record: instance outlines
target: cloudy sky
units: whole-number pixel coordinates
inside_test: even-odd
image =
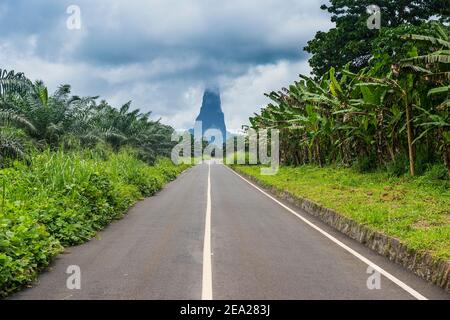
[[[268,103],[263,93],[281,88],[296,79],[299,73],[309,73],[308,56],[301,49],[318,30],[328,30],[331,26],[328,15],[319,9],[324,0],[110,0],[0,0],[0,68],[24,72],[32,80],[43,79],[52,91],[60,84],[72,84],[74,95],[99,95],[115,106],[119,106],[132,99],[134,107],[153,112],[153,116],[179,129],[189,129],[198,113],[204,87],[210,84],[219,85],[222,91],[223,109],[229,130],[236,130],[248,122],[248,117]],[[67,29],[67,8],[71,5],[77,5],[81,10],[81,30],[71,30]]]

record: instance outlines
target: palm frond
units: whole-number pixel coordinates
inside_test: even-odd
[[[0,110],[0,121],[3,122],[11,122],[24,127],[30,130],[31,131],[35,131],[36,129],[32,123],[25,117],[18,114],[11,110]]]
[[[3,69],[0,69],[0,96],[11,94],[24,94],[30,90],[32,86],[31,81],[25,77],[24,73],[16,73],[13,71],[7,71]]]

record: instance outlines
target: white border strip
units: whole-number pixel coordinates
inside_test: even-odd
[[[267,193],[257,186],[243,177],[239,174],[227,166],[224,166],[229,170],[246,182],[265,195],[281,206],[307,224],[311,227],[319,232],[339,246],[366,264],[374,269],[397,285],[415,298],[419,300],[428,300],[427,298],[415,290],[374,263],[360,254],[337,239],[308,220],[272,196]]]
[[[208,161],[208,175],[207,198],[206,214],[205,225],[204,244],[203,253],[203,265],[202,288],[202,300],[213,300],[212,291],[212,273],[211,250],[211,166]]]

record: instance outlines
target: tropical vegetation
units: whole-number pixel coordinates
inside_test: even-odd
[[[261,175],[261,166],[234,166],[235,170],[255,178],[264,186],[277,190],[281,193],[288,192],[294,197],[308,200],[334,210],[340,214],[360,224],[387,235],[398,239],[410,249],[427,252],[437,259],[450,260],[450,217],[449,213],[450,195],[449,181],[443,181],[439,167],[435,167],[422,176],[412,178],[407,176],[395,177],[386,172],[359,173],[351,168],[332,166],[321,167],[313,165],[296,166],[282,166],[276,175]]]
[[[47,266],[55,255],[63,251],[64,247],[82,243],[92,238],[98,230],[102,229],[110,222],[123,216],[131,205],[144,197],[152,195],[164,186],[169,181],[174,179],[187,166],[176,166],[169,160],[159,159],[152,167],[137,158],[137,150],[125,149],[118,152],[104,146],[95,148],[69,152],[48,150],[29,155],[30,165],[23,161],[16,161],[8,168],[0,170],[0,297],[8,295],[34,279],[38,272]]]
[[[293,165],[312,164],[322,165],[335,164],[357,167],[364,172],[385,168],[395,175],[402,175],[408,170],[411,176],[422,173],[435,164],[442,163],[450,177],[450,51],[449,30],[447,26],[435,22],[424,24],[419,27],[405,25],[400,27],[383,30],[376,41],[379,45],[372,53],[369,66],[353,72],[348,64],[340,70],[333,67],[317,79],[304,75],[289,87],[267,95],[273,102],[249,120],[255,130],[275,128],[280,130],[280,146],[282,162]]]
[[[350,69],[354,71],[369,65],[373,50],[379,46],[376,40],[380,34],[379,30],[375,28],[371,29],[367,28],[368,20],[368,7],[378,7],[380,11],[380,25],[382,30],[406,26],[419,26],[432,18],[437,19],[441,22],[450,22],[450,7],[445,0],[421,0],[417,1],[401,0],[330,0],[320,8],[331,15],[331,20],[336,26],[325,32],[320,30],[304,49],[311,54],[310,62],[314,75],[319,77],[328,71],[331,67],[341,69],[350,62]]]
[[[24,74],[0,69],[0,297],[6,296],[31,281],[64,247],[82,243],[92,238],[96,232],[113,220],[119,218],[139,199],[152,195],[177,176],[186,166],[176,166],[164,157],[169,156],[173,145],[171,141],[172,128],[150,119],[151,114],[131,109],[131,101],[118,108],[114,108],[105,101],[98,102],[98,97],[82,97],[71,95],[70,85],[60,86],[53,94],[49,94],[48,89],[42,81],[31,82]]]
[[[307,199],[334,210],[356,222],[398,239],[412,249],[425,251],[438,259],[450,260],[450,35],[448,7],[440,1],[362,1],[332,0],[330,6],[322,6],[331,13],[337,27],[326,33],[319,32],[306,48],[311,54],[312,75],[300,75],[299,79],[287,87],[267,94],[271,102],[250,119],[250,127],[258,132],[264,129],[278,129],[280,133],[280,159],[282,165],[276,175],[261,175],[261,166],[235,166],[236,170],[256,178],[262,184],[297,197]],[[384,23],[381,30],[369,30],[365,24],[367,17],[364,10],[369,3],[380,6]]]
[[[29,160],[27,156],[33,150],[57,149],[72,150],[83,148],[90,148],[100,143],[108,144],[116,151],[125,146],[132,147],[138,151],[137,156],[144,161],[151,164],[160,156],[169,156],[173,145],[171,141],[172,128],[150,119],[151,113],[142,113],[137,109],[131,110],[131,101],[118,108],[114,108],[105,101],[98,102],[98,97],[82,97],[71,95],[71,86],[62,84],[51,96],[42,81],[31,82],[23,73],[17,73],[0,69],[0,165],[4,167],[12,160],[19,158]]]

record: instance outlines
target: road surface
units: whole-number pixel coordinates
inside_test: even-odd
[[[32,287],[14,295],[12,299],[216,299],[386,299],[450,299],[449,295],[439,288],[426,282],[298,209],[279,201],[247,181],[223,165],[206,163],[188,170],[158,194],[139,203],[121,220],[113,223],[87,244],[71,248],[57,257],[49,270],[43,273]],[[80,271],[80,289],[67,289],[68,266],[78,266]]]

